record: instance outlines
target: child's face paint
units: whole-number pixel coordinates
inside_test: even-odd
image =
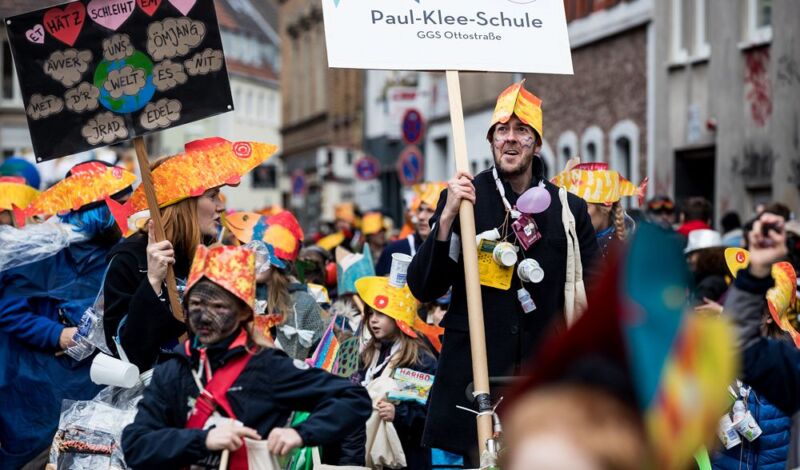
[[[239,304],[233,296],[223,289],[210,281],[200,281],[190,291],[187,303],[187,316],[190,329],[194,332],[199,342],[205,345],[217,343],[234,333],[239,326],[242,316],[239,310]]]
[[[379,340],[390,339],[396,335],[398,330],[395,320],[390,317],[379,312],[375,311],[370,315],[369,322],[370,331],[375,338]]]

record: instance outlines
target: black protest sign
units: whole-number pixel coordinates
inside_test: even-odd
[[[123,141],[232,110],[233,104],[213,0],[81,0],[54,7],[7,18],[6,26],[18,75],[34,149],[38,162]]]

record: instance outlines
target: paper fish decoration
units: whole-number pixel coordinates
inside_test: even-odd
[[[203,245],[199,245],[195,254],[186,286],[187,293],[196,283],[205,278],[218,285],[241,300],[253,310],[255,306],[256,296],[255,253],[244,247],[224,246],[220,245],[209,248]]]
[[[607,163],[597,162],[572,165],[568,165],[566,169],[551,179],[552,183],[580,197],[589,203],[610,204],[618,201],[624,196],[637,196],[640,206],[644,201],[648,181],[646,177],[638,187],[623,177],[617,171],[610,170]]]
[[[261,240],[271,245],[277,257],[283,260],[294,261],[299,253],[300,246],[304,236],[302,229],[294,216],[289,211],[283,211],[275,215],[268,217],[252,212],[234,212],[223,217],[223,224],[241,243],[248,243],[252,240]]]
[[[498,96],[495,109],[491,119],[489,134],[487,137],[491,140],[491,129],[495,124],[508,122],[512,115],[516,115],[522,122],[530,126],[537,132],[540,137],[543,137],[542,108],[541,109],[542,100],[524,88],[525,79],[521,82],[511,85]]]
[[[26,184],[24,177],[6,176],[0,177],[0,210],[14,210],[14,208],[25,208],[40,192]]]
[[[110,197],[116,193],[132,185],[136,179],[135,175],[119,167],[105,165],[98,162],[89,162],[75,166],[71,171],[71,175],[45,191],[41,192],[25,209],[14,210],[17,227],[23,226],[26,218],[37,215],[49,215],[65,213],[72,210],[77,210],[86,205],[95,202],[101,201],[105,198],[113,201]]]
[[[320,239],[316,244],[318,246],[326,250],[327,251],[331,251],[338,246],[342,244],[345,240],[345,235],[341,232],[337,232],[326,236]]]
[[[168,159],[152,171],[152,177],[156,192],[159,207],[170,205],[190,197],[199,197],[207,190],[224,185],[235,185],[239,183],[242,176],[269,159],[278,150],[275,145],[257,142],[230,142],[222,138],[214,137],[190,142],[185,145],[185,151]],[[143,186],[140,185],[128,201],[123,205],[107,198],[107,203],[123,232],[127,232],[127,217],[148,207]]]
[[[262,241],[268,225],[267,224],[267,216],[252,212],[233,212],[222,216],[222,223],[241,243],[248,243],[254,239]]]
[[[775,323],[784,331],[789,334],[796,346],[800,349],[800,332],[797,327],[797,275],[792,265],[787,262],[781,262],[773,265],[771,271],[772,276],[776,284],[768,291],[766,296],[770,313]],[[727,248],[725,252],[726,263],[731,273],[735,278],[741,269],[746,268],[749,264],[750,253],[742,248]]]

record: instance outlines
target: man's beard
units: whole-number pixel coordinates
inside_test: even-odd
[[[530,154],[523,156],[519,165],[511,169],[506,169],[501,166],[502,158],[502,152],[499,157],[495,153],[494,158],[495,168],[497,169],[498,175],[504,178],[511,178],[519,176],[531,171],[533,159],[536,156],[531,152]]]

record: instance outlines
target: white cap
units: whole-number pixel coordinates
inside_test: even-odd
[[[684,251],[685,255],[695,251],[703,249],[719,247],[723,247],[722,238],[719,232],[708,229],[698,229],[689,233],[687,246]]]

